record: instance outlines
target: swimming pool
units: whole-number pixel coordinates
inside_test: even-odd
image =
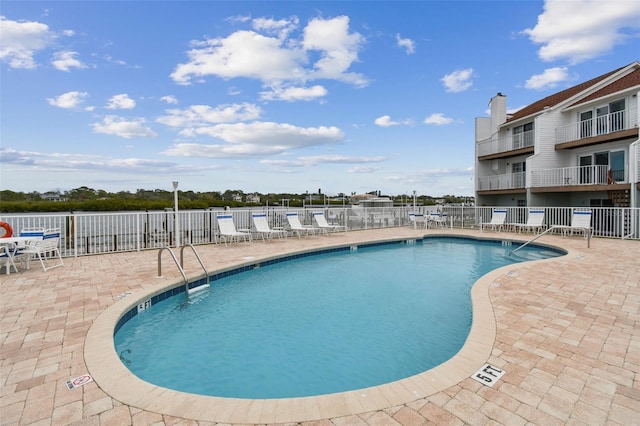
[[[537,259],[560,255],[559,251],[536,245],[521,250],[523,257],[515,260],[507,256],[513,248],[508,241],[482,241],[454,238],[428,238],[409,244],[405,241],[392,244],[343,247],[318,255],[307,253],[291,262],[275,261],[243,268],[243,273],[227,273],[213,277],[212,287],[189,299],[173,290],[158,296],[145,311],[131,310],[120,320],[115,334],[116,350],[127,367],[144,380],[161,386],[192,393],[239,398],[283,398],[341,392],[391,382],[417,374],[444,362],[455,354],[464,343],[471,325],[470,288],[479,277],[496,268],[523,259]],[[376,286],[372,282],[373,277],[380,281]]]

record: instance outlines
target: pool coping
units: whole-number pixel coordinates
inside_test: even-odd
[[[493,308],[489,295],[489,290],[496,280],[524,264],[528,265],[538,262],[552,262],[572,254],[573,250],[555,245],[536,243],[538,245],[566,251],[567,255],[556,258],[536,260],[501,267],[482,276],[471,288],[473,318],[470,332],[462,348],[449,360],[431,369],[413,376],[390,383],[352,391],[310,397],[272,399],[249,399],[227,398],[191,394],[155,386],[136,377],[122,363],[115,349],[113,334],[117,323],[128,311],[139,303],[178,285],[180,281],[165,284],[121,299],[108,308],[94,321],[86,336],[84,354],[87,367],[94,380],[103,391],[120,402],[140,409],[193,420],[226,423],[281,423],[311,421],[380,410],[424,398],[446,389],[470,377],[488,361],[494,346],[497,329]],[[449,234],[430,234],[415,238],[404,237],[375,239],[355,244],[336,243],[327,245],[322,249],[328,249],[354,245],[363,246],[370,244],[438,237],[522,242],[526,241],[512,236],[501,238],[462,234],[454,237]],[[274,259],[292,254],[293,253],[253,258],[237,265],[213,270],[212,274]],[[323,250],[317,249],[295,251],[295,255]]]

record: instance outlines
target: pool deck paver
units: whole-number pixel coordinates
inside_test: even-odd
[[[450,374],[457,382],[438,390],[437,384],[452,378],[435,376],[433,383],[421,377],[366,391],[368,397],[358,402],[350,393],[336,398],[307,399],[296,405],[278,405],[257,401],[241,405],[209,407],[226,420],[221,422],[196,420],[207,407],[174,400],[190,416],[180,417],[123,403],[104,392],[97,381],[69,391],[64,382],[88,372],[85,354],[89,330],[102,314],[124,297],[132,297],[180,280],[180,275],[168,256],[163,256],[163,278],[157,278],[157,251],[65,258],[65,266],[44,272],[36,261],[29,270],[0,276],[0,425],[207,425],[246,424],[247,412],[263,424],[274,424],[288,415],[281,410],[299,410],[305,419],[280,424],[313,426],[346,425],[531,425],[640,425],[640,242],[595,238],[588,249],[584,238],[546,235],[538,241],[569,249],[570,255],[550,261],[517,264],[486,275],[490,305],[474,321],[495,322],[494,332],[483,330],[451,365],[478,362],[474,354],[475,340],[493,339],[492,349],[485,361],[507,372],[491,389],[456,371]],[[196,246],[206,266],[213,270],[283,253],[372,240],[439,234],[467,235],[509,239],[526,239],[527,235],[466,230],[417,230],[407,227],[343,233],[334,235],[245,244]],[[169,395],[158,389],[137,397],[140,401],[165,404]],[[363,408],[339,417],[318,418],[324,411],[338,410],[334,404]],[[185,269],[197,276],[199,265],[185,252]],[[122,387],[127,387],[127,377],[121,377]],[[387,407],[369,410],[387,401]],[[405,400],[413,391],[417,397]]]

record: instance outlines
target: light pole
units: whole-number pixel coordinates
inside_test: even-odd
[[[413,190],[413,203],[414,221],[414,229],[417,229],[417,221],[415,215],[417,213],[416,210],[416,190]]]
[[[174,222],[175,238],[176,248],[180,246],[179,226],[178,209],[178,187],[179,181],[173,181],[174,195]]]

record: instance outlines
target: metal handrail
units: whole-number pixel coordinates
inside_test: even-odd
[[[161,255],[164,250],[167,250],[170,254],[184,279],[185,286],[188,286],[188,280],[183,268],[177,259],[171,248],[165,246],[165,247],[160,248],[158,252],[158,278],[162,278],[161,265]]]
[[[180,249],[180,268],[184,268],[183,260],[183,256],[184,250],[186,247],[190,247],[195,255],[198,261],[205,273],[205,275],[207,279],[207,284],[209,280],[209,275],[208,271],[200,257],[196,249],[193,245],[194,244],[185,244],[187,245],[182,245]]]

